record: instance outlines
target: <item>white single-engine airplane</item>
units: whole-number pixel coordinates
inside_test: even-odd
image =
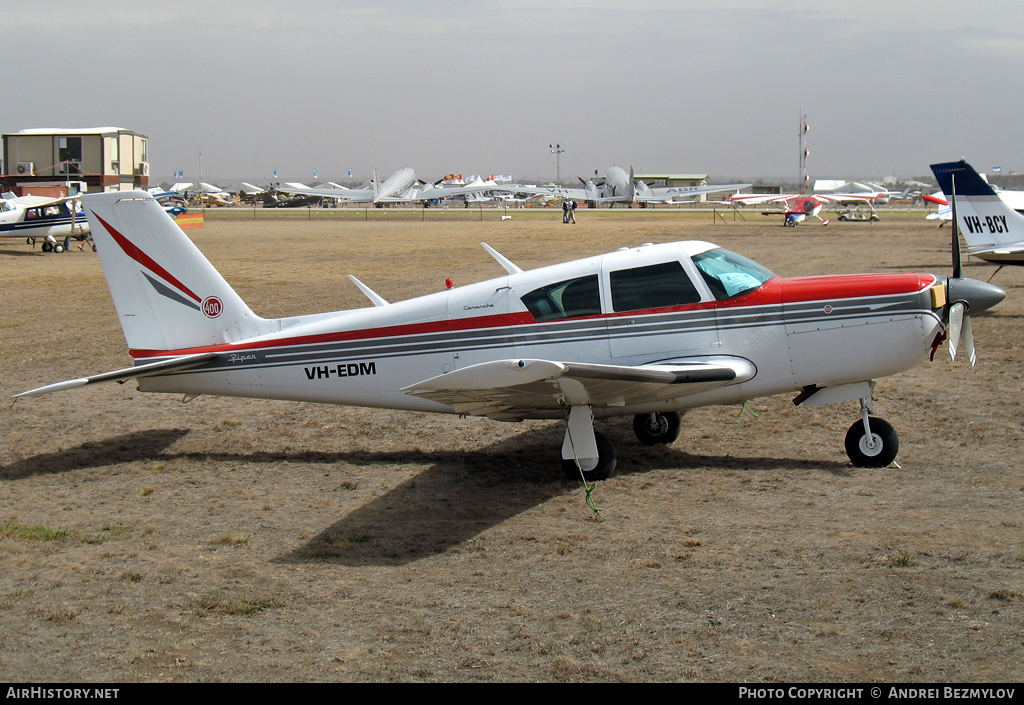
[[[930,165],[942,191],[950,202],[951,219],[956,220],[968,246],[968,253],[985,261],[1000,265],[998,270],[1007,265],[1024,266],[1024,217],[1005,196],[1006,192],[998,192],[967,163],[962,161]]]
[[[37,238],[43,240],[42,248],[44,252],[63,252],[66,245],[56,240],[72,237],[80,239],[89,234],[89,224],[81,208],[79,196],[71,196],[55,198],[36,196],[15,197],[12,193],[5,193],[0,200],[0,238],[25,238],[29,244],[34,244]]]
[[[899,442],[890,424],[869,415],[874,379],[914,367],[935,352],[953,325],[1000,302],[1006,294],[995,285],[959,277],[898,273],[782,278],[749,259],[705,242],[680,242],[636,247],[525,272],[490,247],[483,245],[506,271],[501,277],[392,304],[353,278],[374,306],[346,311],[272,319],[257,317],[148,193],[124,192],[85,196],[85,209],[135,367],[44,386],[15,396],[24,397],[100,382],[138,378],[140,391],[282,399],[480,416],[499,420],[560,419],[567,425],[561,452],[565,470],[589,481],[607,478],[615,468],[615,448],[594,429],[593,418],[631,415],[638,438],[645,444],[672,443],[680,433],[681,413],[692,407],[741,403],[762,396],[796,393],[795,403],[809,406],[860,399],[861,415],[846,435],[846,450],[855,465],[883,467],[895,458]]]

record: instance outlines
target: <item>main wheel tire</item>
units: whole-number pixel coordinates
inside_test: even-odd
[[[616,455],[614,446],[602,433],[594,432],[599,456],[597,466],[591,470],[582,470],[582,477],[587,483],[605,480],[611,477],[614,473],[616,465]],[[581,479],[581,471],[577,464],[575,459],[562,459],[562,468],[568,479],[577,480]]]
[[[682,414],[678,412],[657,412],[655,413],[639,414],[634,416],[633,427],[636,436],[643,445],[672,444],[680,435]]]
[[[846,435],[845,442],[845,448],[848,455],[853,464],[858,467],[885,467],[894,461],[899,451],[899,443],[897,434],[890,424],[882,419],[874,417],[869,417],[869,423],[871,430],[870,436],[865,433],[863,421],[858,421],[851,426]]]

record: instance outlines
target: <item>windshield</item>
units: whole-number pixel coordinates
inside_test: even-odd
[[[719,248],[696,255],[692,258],[717,300],[732,298],[753,291],[775,276],[770,270],[747,258],[727,250]]]

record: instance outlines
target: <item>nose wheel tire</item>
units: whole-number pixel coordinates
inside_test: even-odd
[[[863,421],[857,421],[851,426],[846,435],[845,442],[845,449],[852,463],[858,467],[885,467],[894,461],[898,453],[899,447],[898,436],[890,424],[882,419],[874,417],[869,417],[870,434],[866,433]]]

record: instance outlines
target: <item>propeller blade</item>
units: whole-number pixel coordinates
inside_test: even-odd
[[[956,211],[956,195],[955,174],[951,173],[951,190],[950,199],[952,223],[952,240],[953,278],[961,278],[962,274],[962,260],[960,248],[959,227]]]
[[[971,362],[972,368],[976,363],[976,354],[972,329],[969,315],[965,316],[963,322],[961,337],[963,341],[965,350]]]
[[[948,331],[949,349],[951,359],[955,361],[957,350],[963,329],[965,305],[961,302],[956,302],[950,306],[949,313]]]

